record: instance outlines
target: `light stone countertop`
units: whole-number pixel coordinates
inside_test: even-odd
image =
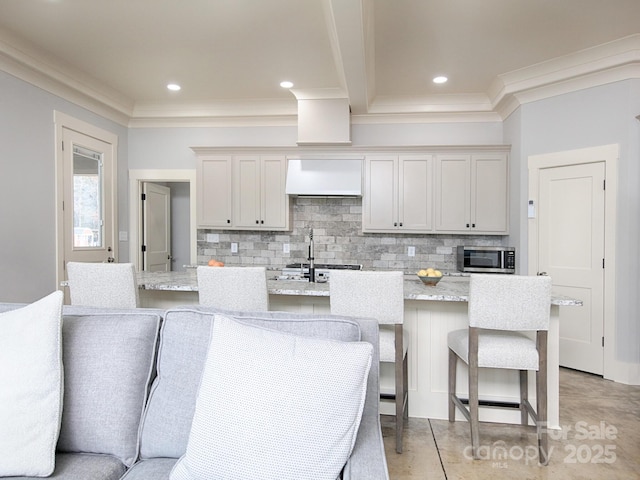
[[[415,275],[405,275],[404,293],[407,300],[457,302],[468,302],[469,277],[460,275],[447,275],[435,286],[424,285]],[[176,291],[198,291],[196,272],[192,267],[182,272],[139,272],[137,277],[140,288],[147,290]],[[275,280],[276,271],[267,271],[269,294],[276,295],[309,296],[329,296],[329,283],[312,283],[303,281],[281,280]],[[582,301],[559,295],[553,295],[551,303],[555,305],[568,306],[582,306]]]

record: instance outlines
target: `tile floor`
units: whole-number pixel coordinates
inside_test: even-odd
[[[471,444],[468,422],[409,418],[405,428],[403,454],[396,454],[394,416],[382,416],[382,428],[390,476],[392,480],[434,479],[438,480],[523,479],[572,479],[623,480],[640,479],[640,387],[624,385],[605,380],[600,377],[567,369],[560,369],[560,424],[564,427],[550,434],[551,459],[547,467],[538,466],[536,436],[533,427],[480,423],[480,440],[488,459],[472,460],[464,450]],[[506,449],[506,459],[492,456],[500,451],[500,445]]]

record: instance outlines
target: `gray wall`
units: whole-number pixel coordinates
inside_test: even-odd
[[[520,246],[526,251],[527,236],[526,225],[527,157],[533,155],[610,144],[619,144],[617,218],[616,250],[617,254],[616,276],[616,295],[617,355],[619,360],[634,364],[640,363],[640,277],[640,258],[636,253],[640,244],[640,123],[635,117],[640,114],[640,80],[628,80],[584,90],[524,105],[520,109],[520,149],[518,162],[521,166],[520,179],[521,189],[518,208],[524,221],[520,221]],[[509,119],[506,124],[519,121]]]
[[[31,302],[57,289],[55,278],[56,259],[55,244],[55,180],[54,109],[71,116],[116,134],[119,138],[118,167],[119,224],[128,225],[127,194],[127,129],[0,71],[0,293],[0,301],[15,302]],[[128,256],[128,250],[120,245],[121,252]]]
[[[165,184],[171,189],[171,239],[172,267],[172,271],[184,271],[184,265],[190,264],[190,238],[188,234],[190,230],[190,184],[187,182],[169,182]]]
[[[0,241],[0,301],[32,301],[55,289],[54,160],[53,110],[58,110],[117,134],[119,138],[119,231],[128,229],[128,169],[195,169],[195,157],[189,146],[295,146],[297,134],[296,127],[154,128],[126,129],[48,93],[0,72],[0,220],[3,226]],[[639,261],[635,253],[640,243],[639,209],[640,163],[640,125],[635,118],[640,112],[640,80],[628,80],[523,105],[504,122],[377,125],[353,124],[352,130],[353,145],[425,145],[512,144],[511,165],[511,235],[507,242],[519,248],[519,262],[526,262],[526,219],[527,159],[529,155],[615,143],[620,144],[617,249],[618,253],[617,342],[619,356],[629,362],[640,364]],[[128,245],[120,243],[120,260],[127,260]]]

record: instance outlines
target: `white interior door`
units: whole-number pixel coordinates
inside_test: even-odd
[[[144,182],[142,186],[143,194],[142,206],[143,240],[143,271],[162,272],[171,271],[171,226],[170,217],[171,213],[170,188],[154,183]]]
[[[541,169],[539,173],[538,252],[538,272],[545,272],[552,276],[555,292],[583,300],[583,307],[562,307],[560,327],[560,365],[597,374],[603,374],[604,285],[605,191],[605,162],[595,162]]]
[[[114,229],[114,169],[111,145],[93,137],[63,127],[62,131],[63,139],[63,224],[64,264],[70,261],[79,262],[103,262],[116,260]]]

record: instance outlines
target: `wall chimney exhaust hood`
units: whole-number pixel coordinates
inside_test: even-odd
[[[341,89],[335,88],[325,89],[290,89],[291,93],[296,97],[298,105],[298,145],[350,145],[350,112],[349,99]]]
[[[362,159],[289,159],[285,189],[287,194],[298,196],[362,196]]]

